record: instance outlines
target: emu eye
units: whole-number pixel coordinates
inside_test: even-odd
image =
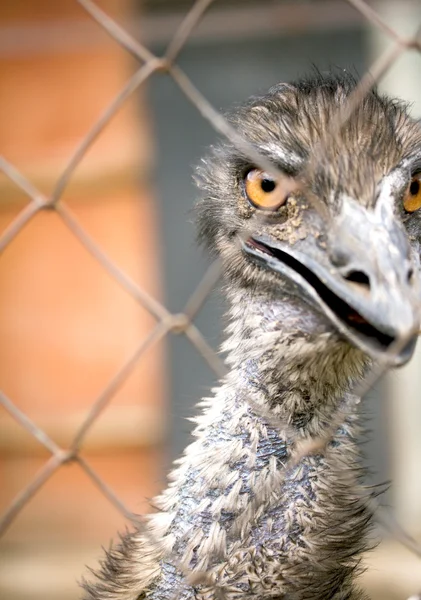
[[[273,176],[259,169],[253,169],[248,172],[245,181],[245,189],[247,197],[250,203],[255,207],[262,210],[275,211],[286,202],[288,195],[282,190],[277,181]]]
[[[405,211],[411,213],[417,211],[421,206],[421,173],[419,173],[413,176],[405,194],[404,201],[403,203]]]

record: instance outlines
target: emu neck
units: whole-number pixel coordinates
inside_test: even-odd
[[[338,429],[329,447],[319,455],[304,456],[294,467],[287,465],[299,437],[322,434],[340,404],[354,402],[348,391],[351,378],[361,372],[361,356],[337,338],[320,316],[309,316],[309,309],[300,303],[281,299],[279,304],[246,297],[232,297],[231,323],[226,349],[231,372],[212,398],[203,403],[204,412],[196,421],[195,440],[186,450],[177,470],[172,473],[170,486],[157,502],[163,513],[154,520],[164,527],[165,549],[161,577],[150,598],[173,598],[174,586],[178,587],[178,598],[217,599],[286,597],[293,599],[358,598],[348,594],[368,520],[360,488],[353,413]],[[225,591],[220,597],[214,590],[220,587]]]
[[[259,413],[278,425],[287,424],[294,429],[313,435],[318,435],[343,400],[353,382],[362,377],[364,369],[364,357],[361,352],[352,348],[340,338],[323,316],[311,311],[305,303],[290,296],[268,301],[264,296],[257,297],[244,291],[231,296],[231,320],[228,329],[229,337],[225,345],[231,370],[231,377],[238,389],[246,390],[250,403]]]

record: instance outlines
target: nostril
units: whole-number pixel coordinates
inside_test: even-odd
[[[370,286],[370,279],[363,271],[351,270],[345,277],[346,280],[362,285],[369,288]]]
[[[407,279],[408,283],[412,283],[412,282],[414,275],[414,271],[411,267],[408,271],[407,275]]]

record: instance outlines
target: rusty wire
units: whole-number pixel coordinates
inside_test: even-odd
[[[220,276],[220,265],[217,261],[208,269],[199,285],[190,297],[182,313],[172,315],[161,302],[151,296],[130,278],[89,235],[63,201],[62,197],[79,164],[84,158],[90,146],[107,126],[130,96],[153,76],[170,76],[188,100],[210,124],[256,164],[279,177],[283,176],[266,157],[262,156],[220,115],[175,62],[193,30],[214,0],[196,0],[173,37],[162,57],[157,56],[131,36],[128,32],[91,0],[75,0],[119,45],[139,61],[140,66],[101,115],[76,149],[58,179],[50,197],[44,195],[5,157],[0,157],[0,168],[9,179],[29,198],[29,202],[0,236],[0,252],[6,248],[33,217],[42,210],[54,210],[68,229],[84,248],[133,299],[147,310],[156,320],[155,326],[146,338],[139,341],[138,346],[93,402],[68,448],[61,448],[37,425],[14,404],[12,400],[0,392],[0,403],[16,422],[49,451],[50,457],[28,485],[20,491],[0,519],[0,536],[5,532],[32,498],[57,470],[69,462],[77,463],[99,490],[128,520],[138,520],[80,454],[85,439],[91,427],[135,367],[146,351],[165,337],[170,331],[187,337],[218,377],[225,376],[225,366],[192,322]],[[410,38],[403,38],[363,0],[346,0],[373,26],[378,28],[390,38],[391,44],[362,78],[346,105],[336,115],[330,125],[329,133],[335,135],[351,116],[356,107],[403,53],[412,50],[421,52],[419,32]],[[365,393],[389,365],[390,355],[386,357],[357,394]],[[421,556],[420,548],[393,523],[393,531],[397,539]],[[314,449],[303,444],[291,458],[291,466]],[[342,412],[338,412],[332,422],[345,418]],[[333,427],[328,431],[329,437],[335,432]],[[326,445],[327,439],[319,441]],[[394,351],[401,350],[398,344]]]

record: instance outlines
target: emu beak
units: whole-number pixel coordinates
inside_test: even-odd
[[[315,238],[307,239],[291,246],[272,237],[270,232],[251,237],[243,243],[243,250],[263,267],[288,279],[297,293],[311,304],[315,304],[350,342],[374,358],[389,352],[391,365],[398,366],[405,364],[411,357],[415,348],[419,327],[420,286],[418,270],[411,264],[409,243],[400,225],[396,223],[396,217],[386,225],[379,222],[378,214],[370,213],[359,205],[353,207],[351,219],[349,213],[335,222],[329,235],[327,250],[320,248]]]

